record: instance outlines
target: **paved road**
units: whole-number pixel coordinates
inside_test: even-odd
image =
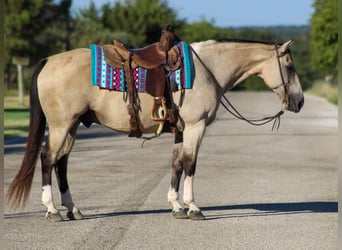
[[[175,220],[170,214],[170,207],[166,200],[170,179],[170,164],[173,138],[168,134],[146,143],[144,149],[140,148],[141,141],[117,134],[97,126],[87,129],[81,127],[79,138],[70,157],[69,180],[74,200],[85,216],[85,220],[51,223],[44,220],[45,208],[40,205],[41,185],[40,166],[36,170],[30,199],[26,209],[13,211],[5,205],[5,249],[336,249],[337,217],[337,108],[320,98],[307,95],[303,111],[298,114],[287,113],[283,118],[279,132],[271,132],[271,125],[254,127],[237,120],[220,108],[217,121],[209,128],[201,146],[195,183],[195,197],[207,219],[203,221]],[[229,93],[228,97],[247,116],[259,116],[272,114],[278,111],[280,105],[273,93]],[[15,174],[22,158],[23,145],[21,140],[5,144],[5,190]],[[54,192],[55,201],[59,201],[59,194]]]

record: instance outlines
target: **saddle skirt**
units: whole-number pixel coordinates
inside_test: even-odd
[[[122,92],[127,90],[127,86],[125,76],[124,68],[114,68],[106,62],[102,46],[94,44],[90,45],[92,62],[91,65],[91,73],[92,85],[104,89],[118,91]],[[169,73],[170,84],[173,91],[177,91],[181,89],[191,89],[192,87],[195,74],[193,60],[191,51],[185,42],[179,42],[177,45],[180,51],[181,59],[182,63],[180,68]],[[150,70],[139,66],[134,68],[132,74],[134,84],[138,93],[147,93],[148,84],[147,79],[148,74]]]

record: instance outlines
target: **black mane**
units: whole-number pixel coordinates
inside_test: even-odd
[[[252,40],[246,39],[230,38],[227,38],[223,39],[217,39],[214,41],[219,42],[228,42],[245,43],[257,43],[269,45],[281,45],[280,43],[276,43],[268,41],[264,41]]]

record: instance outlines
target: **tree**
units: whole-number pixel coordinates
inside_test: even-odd
[[[210,39],[215,39],[226,38],[234,36],[237,33],[231,29],[227,29],[215,27],[214,22],[203,19],[203,20],[189,24],[185,24],[183,28],[181,29],[180,33],[183,39],[188,42],[195,42],[202,41]]]
[[[105,28],[112,30],[114,32],[126,32],[130,39],[130,46],[139,47],[152,43],[160,39],[160,34],[162,27],[166,24],[171,24],[177,31],[181,25],[182,27],[183,21],[177,20],[175,11],[168,6],[166,1],[152,0],[127,0],[123,1],[117,1],[113,7],[106,3],[102,8],[102,22]],[[122,41],[126,43],[128,41]]]
[[[22,56],[29,57],[31,64],[35,64],[38,60],[42,58],[66,49],[67,45],[66,39],[67,37],[66,20],[69,16],[68,12],[71,4],[71,0],[62,0],[58,5],[52,0],[5,0],[5,31],[4,37],[5,39],[5,48],[4,52],[5,68],[5,82],[8,87],[14,79],[14,68],[11,62],[13,56]]]
[[[311,63],[313,68],[321,73],[326,75],[331,74],[336,76],[337,72],[338,56],[338,11],[338,0],[315,0],[314,5],[315,11],[311,19],[311,42],[310,46],[311,50]]]
[[[310,64],[310,49],[308,45],[310,42],[310,37],[309,32],[303,32],[303,33],[290,38],[294,40],[294,44],[291,48],[291,50],[296,70],[299,76],[299,79],[301,83],[303,90],[309,89],[313,84],[314,80],[318,77],[316,72],[313,69]]]
[[[117,36],[113,32],[103,26],[99,12],[95,5],[93,1],[91,1],[87,9],[81,9],[79,14],[76,15],[74,22],[74,28],[73,32],[71,36],[71,43],[73,48],[78,48],[83,47],[87,48],[91,44],[102,44],[111,43],[114,36]],[[126,37],[120,34],[119,37]]]

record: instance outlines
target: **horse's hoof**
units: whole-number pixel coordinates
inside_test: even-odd
[[[63,219],[60,213],[59,212],[55,213],[47,212],[47,213],[45,217],[48,221],[55,222],[62,221]]]
[[[186,214],[184,210],[183,209],[179,211],[172,211],[172,214],[174,218],[179,219],[187,219],[189,218]]]
[[[71,220],[82,220],[84,217],[81,212],[77,209],[77,210],[73,212],[69,211],[67,214],[67,217]]]
[[[188,216],[191,220],[205,220],[205,216],[203,215],[201,211],[189,211]]]

